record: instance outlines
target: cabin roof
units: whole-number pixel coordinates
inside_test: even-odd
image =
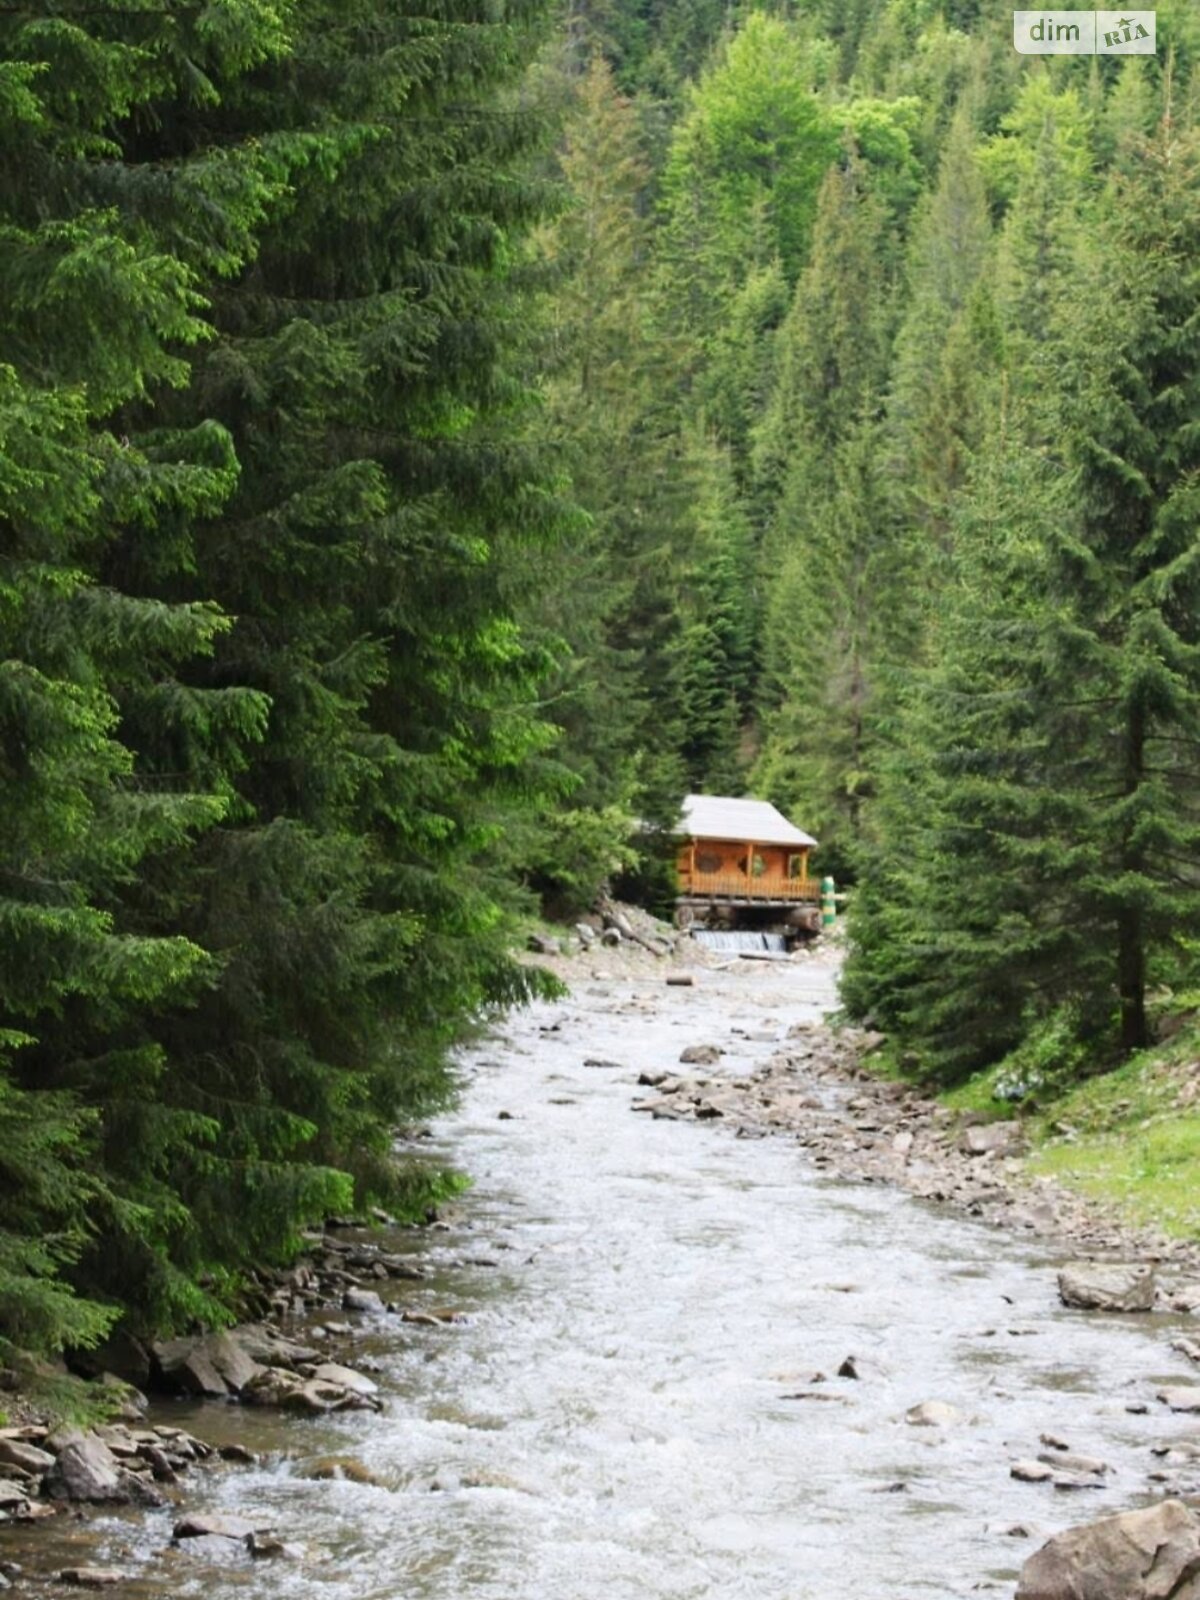
[[[791,823],[771,804],[761,800],[692,794],[684,799],[682,811],[684,834],[695,838],[796,847],[813,847],[817,841]]]

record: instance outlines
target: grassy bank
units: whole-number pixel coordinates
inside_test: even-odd
[[[942,1103],[954,1110],[997,1118],[1019,1116],[1026,1123],[1030,1147],[1027,1169],[1117,1208],[1132,1223],[1153,1227],[1175,1238],[1200,1239],[1200,1021],[1192,1020],[1168,1042],[1139,1054],[1115,1070],[1081,1078],[1069,1087],[1058,1088],[1049,1076],[1026,1100],[1013,1099],[1013,1066],[996,1067],[939,1096]],[[869,1065],[891,1077],[900,1075],[886,1048],[870,1058]]]
[[[1134,1222],[1152,1225],[1174,1237],[1200,1239],[1200,1028],[1192,1025],[1166,1045],[1142,1053],[1109,1074],[1084,1080],[1030,1117],[1033,1148],[1029,1168],[1117,1206]]]

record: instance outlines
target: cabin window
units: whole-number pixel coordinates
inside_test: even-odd
[[[806,855],[802,853],[789,855],[788,860],[788,877],[792,879],[800,879],[806,877]]]
[[[700,851],[695,858],[695,867],[698,872],[705,874],[714,874],[720,871],[722,864],[722,857],[718,854],[711,851]]]
[[[750,852],[739,861],[740,870],[744,873],[754,877],[761,877],[766,872],[766,864],[764,858],[759,854]]]

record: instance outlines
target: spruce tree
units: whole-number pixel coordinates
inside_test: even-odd
[[[123,700],[173,696],[183,664],[210,653],[231,624],[206,596],[153,595],[108,562],[130,529],[155,548],[161,569],[177,572],[172,530],[180,518],[211,519],[232,493],[237,468],[227,431],[207,419],[132,436],[126,417],[152,392],[187,381],[187,353],[208,335],[199,285],[217,258],[232,259],[279,178],[277,161],[248,145],[232,150],[224,172],[180,161],[170,183],[121,149],[119,129],[183,111],[215,76],[238,74],[283,48],[278,18],[254,5],[230,5],[222,29],[206,30],[198,17],[92,11],[67,22],[14,11],[0,20],[4,187],[0,320],[0,860],[0,1340],[47,1348],[94,1341],[115,1313],[70,1293],[79,1257],[117,1228],[152,1250],[161,1220],[114,1177],[108,1154],[119,1141],[121,1084],[131,1078],[147,1115],[165,1070],[161,1048],[135,1039],[146,1017],[189,1001],[217,975],[210,955],[176,926],[151,928],[125,905],[125,889],[228,815],[230,798],[216,746],[254,740],[266,710],[260,697],[230,685],[218,701],[194,700],[194,772],[155,776],[119,714]],[[159,1150],[204,1146],[212,1125],[163,1111],[155,1134]]]

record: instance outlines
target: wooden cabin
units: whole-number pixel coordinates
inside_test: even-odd
[[[680,846],[677,857],[679,922],[683,925],[723,907],[787,911],[820,901],[819,881],[809,875],[809,856],[817,841],[786,819],[774,806],[761,800],[689,794],[683,803]]]

